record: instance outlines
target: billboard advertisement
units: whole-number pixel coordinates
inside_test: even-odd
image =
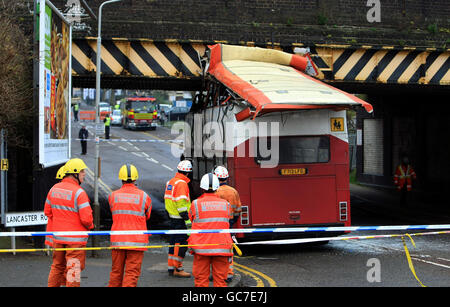
[[[43,0],[39,0],[39,10],[39,162],[44,168],[64,163],[70,158],[70,127],[71,85],[71,42],[72,30],[70,24],[61,13],[50,1]]]

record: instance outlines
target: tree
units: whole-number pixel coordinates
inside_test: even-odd
[[[14,211],[29,210],[29,205],[32,201],[33,136],[33,128],[34,117],[32,80],[33,76],[33,50],[32,46],[33,32],[33,17],[32,12],[33,2],[25,0],[7,1],[1,0],[0,6],[0,129],[5,129],[7,137],[9,166],[8,175],[8,211]]]
[[[0,85],[0,128],[6,129],[9,146],[30,149],[32,148],[33,116],[32,65],[32,48],[31,37],[26,35],[21,27],[20,22],[22,19],[18,15],[22,14],[20,4],[25,4],[21,0],[15,3],[9,2],[0,2],[0,43]]]

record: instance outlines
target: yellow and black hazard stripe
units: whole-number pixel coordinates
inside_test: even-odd
[[[450,50],[403,48],[363,46],[359,48],[352,47],[319,45],[311,47],[311,51],[314,55],[313,60],[323,73],[323,79],[330,80],[367,82],[371,83],[375,82],[384,83],[409,84],[419,84],[450,85]]]
[[[205,51],[205,45],[202,43],[181,42],[173,41],[155,42],[151,40],[139,40],[113,39],[102,41],[101,58],[101,68],[102,74],[110,75],[158,77],[170,77],[187,78],[201,75],[200,57]],[[90,74],[96,70],[96,58],[97,46],[95,38],[88,38],[74,40],[72,46],[72,69],[73,75],[86,75]]]

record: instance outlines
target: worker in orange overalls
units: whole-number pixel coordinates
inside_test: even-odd
[[[241,203],[240,199],[239,194],[235,189],[227,184],[229,176],[228,170],[223,166],[219,166],[214,169],[214,174],[218,177],[220,185],[216,192],[216,195],[223,199],[224,199],[230,203],[232,210],[233,218],[230,222],[230,228],[232,228],[237,222],[242,210],[241,207]],[[231,282],[234,276],[233,263],[233,257],[232,259],[227,277],[227,282]]]
[[[405,206],[408,204],[408,200],[410,193],[412,190],[412,180],[415,180],[417,176],[414,170],[410,164],[408,156],[403,155],[401,164],[397,167],[394,176],[394,183],[397,188],[397,190],[401,192],[401,205]]]
[[[56,176],[56,178],[58,181],[59,182],[63,179],[65,175],[65,170],[64,168],[65,164],[58,169]],[[44,244],[49,247],[53,247],[53,236],[51,235],[46,235]],[[52,230],[52,219],[50,218],[47,219],[46,232],[51,232]]]
[[[56,176],[56,180],[57,179],[59,183],[64,177],[65,175],[65,170],[64,168],[65,164],[58,169]],[[53,247],[53,236],[51,235],[46,235],[44,244],[48,247],[47,248]],[[47,218],[46,232],[51,232],[52,230],[52,218]],[[67,271],[67,267],[66,269],[66,273],[61,276],[61,280],[59,285],[56,286],[66,285],[66,280],[65,276]]]
[[[194,255],[193,269],[193,273],[195,280],[195,287],[208,287],[210,273],[212,267],[213,287],[227,287],[226,280],[232,254],[232,239],[230,233],[192,233],[189,238],[188,241]],[[229,221],[232,217],[231,205],[225,200],[218,197],[215,192],[219,187],[219,181],[216,175],[209,173],[202,177],[200,187],[205,193],[197,199],[193,201],[189,212],[189,216],[192,222],[192,230],[200,229],[204,230],[209,229],[229,229]]]
[[[150,197],[143,191],[136,187],[135,182],[138,178],[138,172],[135,166],[127,163],[120,168],[118,177],[122,182],[122,187],[116,191],[112,192],[108,198],[113,220],[111,231],[132,230],[147,230],[147,220],[150,218],[152,206]],[[128,247],[130,248],[113,249],[111,253],[112,255],[112,267],[110,275],[109,287],[136,287],[141,272],[141,268],[144,255],[145,247],[148,243],[148,234],[132,234],[128,235],[111,235],[111,247]]]
[[[188,214],[191,204],[190,200],[189,185],[190,179],[189,177],[192,172],[192,163],[188,160],[182,160],[177,167],[177,171],[178,171],[172,179],[166,183],[165,194],[164,193],[165,208],[168,214],[169,218],[170,229],[174,230],[179,229],[191,229],[191,223]],[[187,240],[188,236],[185,234],[174,234],[170,236],[170,245],[168,253],[168,270],[169,276],[190,278],[190,273],[184,271],[183,266],[183,262],[187,249]]]
[[[84,181],[86,165],[83,160],[76,158],[68,161],[65,166],[65,175],[61,182],[54,185],[48,193],[44,209],[45,215],[52,220],[51,228],[53,232],[72,231],[87,231],[94,228],[92,210],[90,206],[88,195],[80,186]],[[48,279],[48,287],[59,287],[66,273],[66,286],[71,287],[80,287],[81,273],[85,266],[85,250],[66,250],[62,251],[54,251],[53,256],[53,260]],[[88,235],[53,235],[53,248],[81,248],[85,247],[88,239]]]

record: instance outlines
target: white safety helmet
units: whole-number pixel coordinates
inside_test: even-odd
[[[213,173],[208,173],[203,176],[200,183],[200,188],[207,191],[216,191],[219,187],[219,181],[216,175],[212,174]]]
[[[229,176],[229,174],[226,168],[222,166],[217,166],[215,170],[214,169],[214,174],[220,179],[227,179]]]
[[[177,169],[180,171],[187,172],[192,172],[192,163],[188,160],[184,160],[178,163]]]

